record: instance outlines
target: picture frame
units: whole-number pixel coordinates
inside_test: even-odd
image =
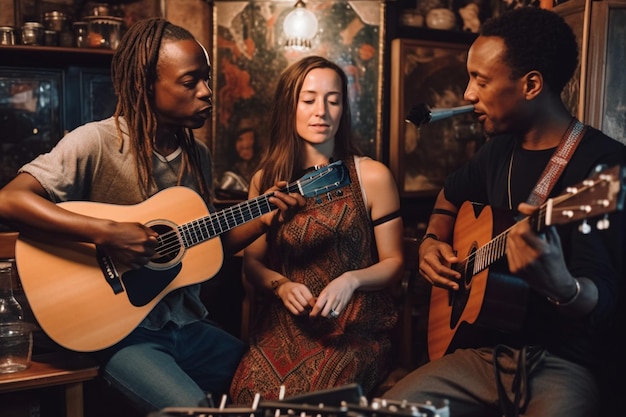
[[[394,175],[402,197],[427,196],[436,194],[442,187],[446,176],[472,156],[485,139],[482,127],[476,120],[473,113],[466,113],[430,124],[424,124],[418,127],[404,120],[414,105],[425,104],[430,108],[451,108],[469,104],[463,97],[469,78],[466,68],[466,61],[469,44],[440,42],[398,38],[391,42],[390,148],[389,155],[390,167]]]
[[[385,1],[378,0],[336,1],[312,0],[306,1],[306,9],[314,13],[318,21],[318,31],[309,50],[299,51],[285,47],[285,36],[282,29],[284,18],[294,7],[295,1],[213,1],[213,86],[215,103],[212,122],[212,138],[211,145],[214,158],[215,193],[217,200],[241,200],[247,197],[247,183],[258,164],[258,158],[269,142],[269,123],[275,86],[280,74],[287,66],[308,55],[321,55],[339,64],[348,75],[353,129],[357,137],[357,143],[365,154],[378,160],[381,156],[382,94],[382,79],[384,56]],[[236,153],[238,148],[247,150],[247,155]],[[246,163],[241,155],[250,159]]]
[[[623,69],[626,64],[626,1],[607,0],[600,2],[592,2],[591,23],[591,28],[594,28],[593,35],[589,37],[588,61],[589,65],[588,81],[586,87],[588,103],[586,110],[586,122],[626,145],[626,80],[623,76]]]

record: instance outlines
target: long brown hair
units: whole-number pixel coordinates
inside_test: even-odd
[[[131,150],[137,161],[137,173],[141,187],[146,197],[154,185],[152,158],[157,126],[157,120],[150,93],[157,78],[157,66],[161,44],[165,40],[196,40],[189,31],[160,18],[152,18],[135,22],[123,37],[112,59],[111,70],[112,78],[118,101],[114,116],[120,140],[120,152],[123,146],[120,117],[126,119]],[[183,162],[178,185],[185,173],[193,175],[200,192],[208,199],[210,195],[210,189],[200,169],[200,157],[194,138],[192,129],[182,129],[176,134],[180,139],[183,150]]]
[[[312,69],[327,68],[334,70],[339,76],[342,84],[342,103],[343,109],[335,139],[334,158],[344,159],[353,155],[363,155],[353,141],[348,91],[348,79],[341,67],[328,59],[318,56],[308,56],[293,64],[283,71],[278,81],[274,96],[274,105],[272,111],[270,125],[270,144],[259,165],[263,172],[260,184],[260,191],[262,192],[272,186],[279,180],[287,180],[292,181],[301,171],[303,160],[303,144],[295,129],[296,111],[300,93],[306,76]]]

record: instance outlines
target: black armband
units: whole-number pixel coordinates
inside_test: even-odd
[[[396,218],[400,217],[401,213],[400,210],[398,210],[394,212],[384,216],[376,220],[372,221],[372,224],[374,227],[387,222]]]

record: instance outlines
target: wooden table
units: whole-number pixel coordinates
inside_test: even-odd
[[[84,412],[83,395],[83,382],[95,378],[98,374],[98,366],[92,358],[77,353],[61,352],[54,352],[34,356],[30,367],[26,370],[10,374],[0,374],[0,393],[35,389],[54,386],[64,386],[65,392],[66,417],[82,417]]]

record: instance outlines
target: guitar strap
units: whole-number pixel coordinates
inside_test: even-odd
[[[527,201],[528,204],[537,206],[543,203],[547,198],[577,147],[587,128],[584,124],[575,118],[573,119],[564,135],[564,140],[561,140],[558,148],[552,156]]]

